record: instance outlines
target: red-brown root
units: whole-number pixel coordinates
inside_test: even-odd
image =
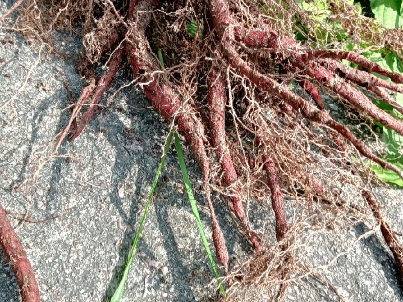
[[[276,238],[279,243],[282,240],[289,229],[285,214],[283,194],[282,194],[280,185],[279,184],[278,173],[276,165],[271,157],[265,149],[265,138],[256,136],[256,141],[259,147],[263,149],[263,168],[266,172],[267,182],[271,195],[271,200],[272,208],[274,212],[275,216],[276,230]],[[257,127],[263,129],[267,129],[268,127],[264,120],[259,118],[255,122]]]
[[[403,283],[403,248],[393,230],[385,220],[381,213],[381,207],[379,203],[375,199],[372,193],[366,190],[365,189],[362,193],[364,198],[367,202],[373,214],[377,221],[380,226],[381,232],[386,242],[392,253],[395,261],[398,274]]]
[[[39,302],[40,300],[39,288],[36,280],[34,272],[31,266],[24,249],[21,243],[13,229],[4,209],[0,203],[0,245],[2,248],[7,259],[9,259],[10,265],[14,272],[20,291],[21,297],[23,302]]]
[[[370,150],[364,143],[353,135],[349,129],[333,120],[327,112],[317,109],[311,104],[282,86],[272,79],[251,68],[236,52],[230,44],[227,44],[226,50],[228,54],[229,62],[232,67],[237,70],[243,75],[249,78],[255,85],[290,104],[295,110],[301,112],[304,116],[312,121],[325,125],[333,129],[353,144],[358,151],[364,156],[378,164],[385,169],[393,171],[399,175],[399,177],[403,179],[403,172],[389,163],[379,158],[374,154]]]
[[[370,91],[374,92],[382,100],[393,107],[399,112],[403,114],[403,109],[387,92],[382,89],[382,87],[388,89],[392,91],[403,93],[403,87],[397,85],[374,76],[363,71],[352,68],[346,66],[340,62],[333,60],[326,59],[324,61],[326,65],[326,68],[340,75],[340,76],[350,80],[360,86],[365,87]]]
[[[216,151],[218,159],[221,165],[225,185],[229,187],[234,185],[238,178],[237,172],[235,170],[229,148],[226,139],[227,136],[225,128],[225,109],[227,101],[224,87],[225,81],[217,67],[213,67],[210,72],[209,77],[209,88],[208,99],[210,114],[209,120],[210,122],[212,144]],[[240,196],[241,196],[239,188],[235,185],[233,189],[234,193],[231,197],[232,203],[232,209],[237,217],[241,222],[246,234],[253,245],[256,252],[260,250],[259,240],[255,232],[251,231],[245,216],[244,208]]]
[[[293,65],[305,70],[306,74],[318,80],[325,86],[331,89],[345,99],[352,105],[361,110],[377,121],[389,128],[394,130],[403,136],[403,123],[381,109],[374,104],[360,91],[349,84],[343,79],[337,76],[336,76],[326,69],[311,62],[306,65],[303,64],[300,56],[295,56],[289,59]]]
[[[353,52],[347,51],[338,51],[320,50],[316,51],[307,53],[307,59],[322,58],[330,58],[338,60],[346,60],[356,64],[364,68],[369,72],[374,72],[389,78],[394,82],[399,84],[403,84],[403,75],[396,73],[391,72],[378,64],[372,62],[363,56]]]
[[[322,97],[320,96],[318,88],[311,83],[310,81],[306,80],[297,80],[298,84],[309,94],[319,107],[321,109],[325,109],[325,104]]]
[[[271,195],[272,207],[275,215],[276,225],[276,233],[277,241],[281,241],[284,237],[289,228],[286,220],[284,206],[284,201],[279,184],[278,180],[277,171],[275,164],[271,158],[267,154],[264,157],[265,164],[264,162],[264,167],[268,181],[268,185],[270,189]]]
[[[388,89],[392,91],[403,93],[403,87],[375,76],[367,72],[346,66],[342,62],[330,59],[324,59],[318,61],[325,63],[326,68],[338,74],[342,77],[346,78],[363,87],[369,88],[375,86],[383,87]]]
[[[217,259],[223,264],[225,272],[228,273],[228,264],[229,258],[224,236],[219,225],[211,199],[211,193],[209,185],[210,171],[210,165],[205,146],[208,141],[206,138],[204,126],[198,117],[195,109],[188,103],[182,104],[177,94],[168,84],[162,83],[160,79],[149,80],[151,79],[145,75],[144,81],[150,83],[143,86],[144,92],[157,111],[169,121],[175,120],[176,124],[190,146],[193,154],[198,161],[203,173],[203,187],[205,195],[209,208],[212,221],[213,240],[216,250]],[[144,32],[138,31],[129,36],[131,43],[126,43],[126,51],[128,54],[131,66],[135,77],[139,76],[143,72],[152,72],[157,69],[154,61],[145,48],[137,48],[138,45],[145,45],[147,44]],[[143,24],[142,28],[146,28]]]
[[[265,47],[275,49],[279,49],[279,39],[278,34],[274,31],[270,29],[266,31],[247,30],[246,28],[240,26],[234,27],[234,36],[235,40],[244,43],[248,47]],[[234,23],[234,21],[231,22]]]
[[[70,138],[72,140],[79,136],[82,131],[88,123],[93,116],[98,105],[101,100],[103,95],[108,89],[113,79],[118,71],[121,67],[123,62],[123,48],[118,48],[114,53],[108,66],[108,71],[105,75],[100,78],[93,91],[91,98],[89,102],[89,106],[78,122],[77,121],[76,127]]]

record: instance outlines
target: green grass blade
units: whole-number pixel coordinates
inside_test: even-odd
[[[160,49],[158,49],[157,56],[158,54],[158,58],[163,69],[165,68],[164,60],[163,57],[162,50]]]
[[[204,232],[199,213],[197,208],[196,201],[193,194],[190,181],[188,175],[187,169],[185,163],[183,153],[178,135],[175,132],[175,145],[178,156],[179,163],[182,171],[185,187],[190,201],[193,214],[196,220],[197,226],[205,249],[211,265],[220,288],[220,290],[224,297],[226,297],[226,293],[223,285],[220,280],[220,276],[217,270],[217,266],[212,255],[207,239]]]
[[[161,159],[152,187],[150,194],[149,194],[146,206],[138,229],[134,240],[132,246],[130,254],[125,266],[124,272],[122,277],[117,288],[110,301],[113,302],[120,302],[124,292],[124,288],[135,253],[145,221],[151,205],[153,199],[153,195],[157,186],[157,184],[162,172],[162,170],[166,161],[166,156],[171,144],[173,136],[172,131],[169,135],[167,142],[164,149],[164,153]]]

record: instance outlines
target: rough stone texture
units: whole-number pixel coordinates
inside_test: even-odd
[[[5,208],[14,215],[25,215],[35,221],[51,219],[43,223],[29,223],[10,218],[15,226],[37,276],[43,301],[105,301],[109,299],[120,275],[143,210],[160,158],[169,127],[156,113],[149,109],[150,103],[133,87],[126,88],[117,94],[109,107],[104,101],[99,113],[76,141],[63,144],[58,158],[50,157],[54,137],[67,123],[70,111],[64,82],[68,82],[76,100],[85,84],[74,68],[75,61],[67,62],[54,55],[39,54],[37,47],[27,45],[22,37],[6,30],[7,24],[3,24],[0,35],[0,199]],[[156,194],[130,274],[123,301],[201,301],[214,294],[215,285],[181,181],[181,174],[175,152],[171,152]],[[312,265],[325,265],[338,254],[350,250],[329,267],[319,271],[350,301],[403,301],[402,290],[396,279],[391,256],[383,242],[374,235],[353,245],[356,238],[369,229],[361,222],[348,232],[323,232],[315,235],[307,248],[307,254]],[[292,286],[287,297],[287,301],[338,301],[333,292],[313,279],[307,278]],[[230,232],[234,226],[224,206],[217,206],[232,259],[235,263],[252,250],[239,233]],[[402,190],[379,190],[388,220],[397,232],[402,232],[403,220]],[[20,301],[14,276],[7,262],[2,260],[0,264],[0,301]],[[56,33],[60,48],[77,59],[79,54],[80,40],[61,33]],[[196,193],[201,193],[200,171],[190,153],[186,152],[188,166]],[[270,213],[263,217],[255,214],[262,212],[257,206],[252,206],[250,216],[255,230],[274,221]],[[201,195],[197,194],[203,223],[210,239],[208,212]],[[113,91],[128,83],[122,71],[114,83]],[[0,1],[0,14],[11,6],[13,1]],[[256,296],[256,301],[267,301],[267,297],[263,294]],[[26,86],[19,90],[26,79]]]

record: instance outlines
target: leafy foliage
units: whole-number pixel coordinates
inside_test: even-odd
[[[402,0],[370,0],[372,12],[374,13],[376,20],[386,28],[401,28],[403,24],[403,15]]]
[[[321,46],[325,46],[329,44],[329,43],[342,41],[345,42],[348,40],[348,36],[345,30],[342,26],[339,21],[335,21],[331,18],[332,14],[330,7],[330,3],[326,0],[316,0],[312,2],[308,1],[297,0],[300,6],[305,12],[309,14],[310,19],[316,22],[315,27],[312,31],[308,29],[299,22],[295,23],[297,24],[296,39],[303,41],[309,38],[317,42]],[[328,33],[329,29],[336,34],[330,36]]]

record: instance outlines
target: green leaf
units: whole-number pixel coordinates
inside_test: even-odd
[[[385,159],[389,162],[393,163],[397,163],[398,162],[403,164],[403,158],[400,153],[401,149],[403,145],[403,137],[395,132],[395,131],[388,128],[387,128],[383,130],[383,140],[387,146],[388,152]]]
[[[403,187],[403,181],[395,172],[387,170],[384,169],[377,164],[371,163],[367,161],[365,164],[371,168],[379,179],[385,182],[394,184],[398,186]],[[397,164],[394,165],[401,170],[403,170],[403,165]]]
[[[384,127],[382,138],[383,142],[387,145],[388,152],[385,158],[387,161],[394,164],[399,163],[403,163],[403,156],[401,156],[400,152],[403,145],[403,137],[399,134],[392,130],[388,128]],[[402,72],[403,68],[402,63],[396,54],[392,53],[388,53],[384,59],[379,59],[383,66],[393,72]],[[391,106],[380,101],[377,105],[382,109],[398,119],[403,120],[403,115],[396,110]],[[403,95],[397,92],[395,101],[402,106],[403,104]]]
[[[390,70],[390,68],[386,61],[385,56],[382,52],[368,52],[363,55],[371,61],[378,64],[387,69]],[[378,74],[376,73],[372,73],[375,75],[380,78],[385,79],[383,80],[387,80],[390,79],[386,77]]]
[[[399,93],[396,94],[396,98],[395,100],[397,103],[398,104],[403,107],[403,94]]]
[[[269,12],[269,8],[267,4],[263,4],[262,7],[262,9],[263,13],[267,15]],[[298,2],[299,0],[296,1]]]
[[[148,197],[147,203],[138,229],[134,240],[132,246],[130,254],[125,266],[123,275],[116,290],[112,297],[110,301],[113,302],[120,302],[124,292],[124,287],[128,277],[129,272],[135,253],[145,221],[151,205],[153,198],[154,193],[156,188],[164,166],[166,161],[166,155],[169,150],[173,137],[173,133],[171,132],[168,137],[167,142],[164,149],[164,153],[162,157],[154,180],[151,191]]]
[[[184,182],[186,190],[196,222],[201,238],[203,244],[216,278],[221,292],[225,299],[226,293],[221,281],[220,280],[220,276],[217,270],[217,267],[209,247],[209,244],[205,235],[203,227],[201,222],[199,213],[197,207],[196,200],[195,200],[191,185],[186,166],[184,159],[183,153],[178,135],[175,132],[175,145],[178,156],[179,163],[181,168]]]
[[[194,20],[192,20],[187,26],[187,31],[190,36],[194,38],[196,37],[199,28],[199,33],[198,38],[199,42],[201,42],[203,38],[204,32],[203,20],[200,20],[200,23]],[[200,30],[199,27],[199,23],[200,25]]]
[[[315,29],[308,31],[299,21],[298,23],[298,18],[295,18],[296,22],[297,31],[296,35],[296,39],[302,41],[306,40],[305,34],[311,38],[319,43],[319,45],[325,46],[332,42],[346,42],[349,38],[347,33],[339,21],[335,21],[328,17],[332,17],[332,12],[330,8],[328,0],[314,0],[312,1],[297,1],[301,8],[306,11],[309,16],[310,20],[315,21]],[[334,35],[329,35],[328,28],[329,26]]]
[[[398,72],[403,73],[403,64],[399,58],[395,53],[390,53],[385,56],[385,60],[387,65],[392,72]]]
[[[372,12],[374,13],[376,20],[386,28],[399,28],[403,25],[402,10],[402,0],[370,0]]]

